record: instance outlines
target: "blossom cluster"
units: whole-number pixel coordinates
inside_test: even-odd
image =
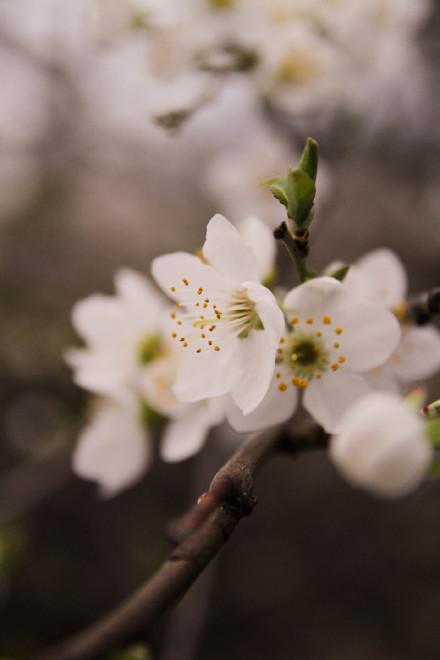
[[[409,106],[417,96],[413,81],[422,79],[418,50],[414,42],[417,32],[429,15],[430,5],[424,0],[278,0],[193,0],[187,1],[125,0],[121,2],[95,0],[95,28],[100,39],[108,43],[121,43],[131,34],[143,35],[148,63],[149,84],[155,112],[169,124],[209,101],[225,82],[226,74],[241,74],[249,79],[256,95],[274,102],[276,106],[297,117],[306,118],[326,108],[327,119],[342,109],[351,114],[373,114],[378,118],[388,113],[390,100]]]
[[[273,234],[264,222],[253,216],[237,227],[218,214],[208,222],[205,244],[194,254],[178,252],[154,258],[150,272],[158,288],[144,276],[127,269],[118,271],[115,278],[116,295],[94,295],[75,304],[72,321],[86,347],[70,349],[65,357],[74,370],[74,381],[94,395],[89,420],[79,439],[72,462],[78,475],[98,482],[104,494],[113,495],[138,480],[152,459],[152,437],[160,435],[160,454],[165,461],[179,461],[199,451],[210,429],[226,420],[238,432],[257,431],[290,421],[301,406],[331,436],[330,457],[351,482],[380,494],[393,495],[407,492],[421,480],[433,457],[422,419],[400,397],[412,384],[433,374],[440,366],[440,333],[432,326],[417,327],[410,324],[405,314],[406,274],[398,258],[388,249],[375,250],[353,265],[342,282],[332,276],[336,265],[286,292],[274,286],[275,250]]]

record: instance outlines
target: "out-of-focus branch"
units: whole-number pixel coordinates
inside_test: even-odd
[[[215,475],[207,492],[202,495],[189,511],[174,527],[182,540],[149,580],[106,616],[66,642],[40,655],[37,660],[88,660],[99,657],[107,650],[124,641],[131,635],[139,631],[145,634],[167,608],[176,602],[190,587],[202,571],[230,537],[241,518],[250,514],[256,503],[253,489],[255,478],[261,466],[276,452],[286,450],[296,453],[305,450],[323,448],[326,443],[326,437],[319,433],[310,438],[302,435],[293,437],[285,431],[251,435]]]
[[[408,319],[417,325],[425,325],[433,321],[435,316],[440,316],[440,287],[436,287],[425,292],[412,297],[408,302],[406,313]]]

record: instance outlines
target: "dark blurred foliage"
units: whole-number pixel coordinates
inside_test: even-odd
[[[187,172],[173,181],[173,195],[166,195],[155,162],[148,162],[141,174],[121,176],[120,169],[78,174],[74,194],[66,182],[63,168],[53,170],[44,187],[18,218],[0,228],[0,403],[1,407],[0,446],[0,655],[9,658],[30,658],[35,651],[89,623],[116,604],[153,571],[170,548],[163,533],[166,522],[184,510],[228,453],[213,439],[201,455],[179,465],[163,465],[158,459],[140,484],[110,501],[99,500],[95,488],[71,475],[68,454],[86,414],[86,398],[73,384],[61,356],[66,346],[76,341],[70,325],[70,309],[75,300],[96,290],[111,291],[113,269],[124,264],[148,273],[149,258],[165,250],[192,249],[202,241],[203,227],[213,210],[205,194]],[[260,503],[251,519],[244,521],[209,573],[182,602],[177,611],[158,625],[150,641],[154,658],[166,660],[288,660],[433,660],[439,657],[440,568],[439,483],[429,482],[412,496],[394,502],[380,501],[351,489],[332,468],[324,454],[292,460],[278,457],[263,471],[256,490]],[[404,125],[363,142],[344,125],[331,135],[317,135],[334,177],[334,190],[312,242],[312,261],[318,268],[337,256],[348,261],[381,244],[396,250],[408,268],[412,293],[439,283],[440,137],[437,125],[440,76],[436,76],[432,87],[433,132],[425,126],[418,136],[406,136]],[[438,73],[440,33],[437,14],[424,34],[424,46],[433,71]]]

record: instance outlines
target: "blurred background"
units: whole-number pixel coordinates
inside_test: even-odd
[[[0,0],[0,658],[31,658],[40,649],[69,635],[114,606],[153,571],[169,550],[163,527],[195,499],[237,443],[231,432],[215,431],[200,455],[172,466],[157,460],[139,484],[110,500],[101,499],[95,486],[72,475],[69,457],[87,413],[88,395],[75,387],[62,357],[67,346],[79,343],[69,321],[73,302],[96,291],[111,293],[114,269],[124,265],[148,274],[151,257],[176,249],[192,251],[202,243],[207,219],[219,210],[236,223],[253,212],[275,227],[283,218],[282,209],[258,183],[294,164],[306,135],[311,134],[320,142],[322,162],[316,219],[312,234],[312,264],[320,269],[336,257],[351,262],[369,250],[384,245],[396,251],[408,270],[411,294],[438,284],[440,244],[440,8],[417,0],[316,0],[312,2],[222,1]],[[430,660],[438,657],[440,630],[439,486],[433,480],[405,499],[388,503],[352,490],[336,473],[324,454],[295,459],[275,458],[258,479],[259,504],[252,518],[245,520],[212,567],[175,610],[158,625],[147,644],[154,660],[291,660]]]

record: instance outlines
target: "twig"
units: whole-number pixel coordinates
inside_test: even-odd
[[[189,588],[207,565],[229,538],[241,518],[250,514],[257,502],[253,494],[254,480],[260,468],[268,458],[278,450],[286,448],[286,434],[273,433],[251,435],[216,474],[208,490],[182,519],[179,528],[184,538],[149,580],[110,613],[74,637],[40,655],[37,660],[92,660],[138,631],[147,632],[165,610],[179,599]],[[312,448],[312,442],[303,438],[297,441],[296,436],[290,443],[294,451]],[[318,442],[316,447],[323,446]]]

